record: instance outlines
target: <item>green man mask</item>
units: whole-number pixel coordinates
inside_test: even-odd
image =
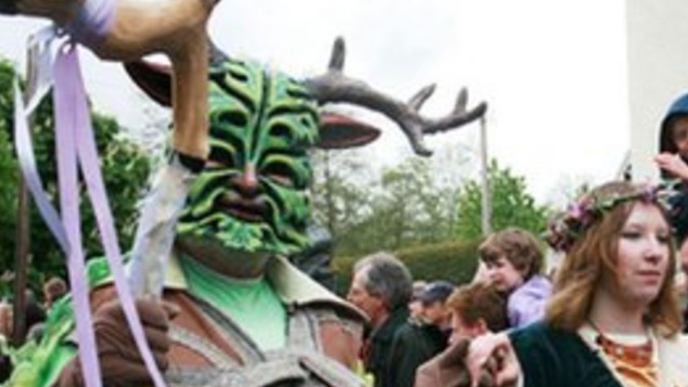
[[[180,218],[178,230],[180,236],[190,236],[213,240],[228,248],[250,252],[268,252],[288,255],[301,250],[309,243],[305,233],[310,214],[308,190],[312,177],[312,172],[308,152],[317,140],[319,121],[317,103],[303,86],[284,74],[269,72],[256,64],[227,60],[211,69],[209,88],[210,108],[210,154],[207,166],[190,192],[187,207]]]
[[[453,112],[443,117],[431,119],[420,114],[420,108],[433,92],[434,86],[424,87],[406,103],[371,88],[365,82],[347,77],[343,72],[345,53],[344,40],[339,38],[335,41],[328,71],[323,75],[299,81],[279,73],[268,71],[258,64],[231,60],[215,48],[211,60],[209,86],[210,155],[206,168],[190,192],[187,206],[178,223],[178,236],[213,242],[234,251],[256,253],[292,254],[300,251],[308,245],[306,230],[311,208],[307,191],[313,176],[307,150],[316,145],[323,148],[345,148],[362,145],[375,140],[380,131],[368,125],[340,115],[320,114],[319,104],[346,102],[365,107],[382,113],[395,122],[406,135],[417,154],[427,156],[432,153],[423,142],[424,135],[455,129],[480,118],[487,108],[484,102],[472,109],[467,109],[468,93],[463,89],[459,94]],[[171,103],[170,71],[145,63],[128,63],[127,69],[132,77],[153,99],[167,106]]]

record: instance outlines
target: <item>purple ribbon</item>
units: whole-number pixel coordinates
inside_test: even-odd
[[[96,215],[108,260],[118,292],[119,299],[136,343],[156,386],[164,386],[163,380],[147,343],[123,269],[121,256],[100,170],[98,157],[77,54],[76,46],[68,44],[59,52],[55,67],[55,107],[57,131],[68,131],[62,142],[58,140],[58,162],[61,153],[74,152],[73,160],[68,160],[74,162],[74,172],[79,161]],[[83,253],[80,248],[69,254],[77,263],[69,262],[76,272],[77,281],[84,284],[79,290],[84,292],[81,296],[86,302],[82,325],[90,324],[80,333],[80,343],[95,344],[88,341],[82,341],[81,335],[86,340],[93,336],[90,322],[87,285],[84,278]],[[61,186],[61,198],[69,195],[63,195],[64,191],[72,192],[70,200],[77,204],[67,203],[77,208],[77,218],[67,218],[68,214],[63,212],[64,221],[69,234],[79,235],[78,201],[77,180],[67,180],[72,172],[65,168],[66,179],[71,185]],[[86,356],[80,353],[83,365],[90,363],[97,369],[97,357],[93,348],[86,348]],[[73,141],[71,146],[65,144],[69,140]],[[83,359],[91,356],[95,359]],[[89,373],[86,366],[85,375]],[[79,302],[75,296],[75,304]],[[97,387],[100,383],[91,385]]]
[[[37,170],[34,152],[27,123],[24,105],[18,83],[15,78],[15,82],[14,93],[15,91],[14,129],[16,150],[19,164],[24,178],[38,208],[43,218],[62,249],[66,254],[69,250],[69,244],[65,230],[60,220],[60,217],[45,193],[40,176]]]
[[[93,329],[81,236],[78,181],[78,169],[80,165],[96,216],[103,243],[122,307],[136,344],[156,387],[164,387],[165,383],[152,355],[137,313],[131,291],[125,275],[114,225],[99,167],[99,162],[75,44],[67,43],[59,48],[54,66],[54,102],[56,129],[56,140],[60,197],[61,221],[45,192],[36,168],[27,121],[27,115],[17,87],[15,98],[15,129],[19,161],[28,186],[46,222],[68,257],[68,266],[76,317],[76,327],[79,344],[79,353],[86,387],[101,387],[102,382]]]
[[[102,383],[89,302],[89,290],[85,276],[86,272],[81,239],[78,182],[78,159],[76,145],[78,140],[75,129],[81,114],[78,104],[79,89],[74,78],[74,65],[75,52],[73,46],[66,46],[61,48],[55,63],[54,72],[56,82],[53,95],[56,127],[56,141],[60,205],[64,225],[69,242],[68,265],[72,297],[77,317],[76,322],[77,335],[79,342],[79,355],[86,385],[90,387],[101,387]]]

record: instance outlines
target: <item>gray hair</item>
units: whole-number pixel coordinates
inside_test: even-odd
[[[407,267],[401,261],[391,254],[384,252],[379,252],[363,258],[357,262],[354,267],[354,273],[362,273],[362,279],[363,285],[367,292],[383,299],[389,310],[393,310],[401,306],[406,306],[411,298],[413,288],[412,283],[412,277]]]

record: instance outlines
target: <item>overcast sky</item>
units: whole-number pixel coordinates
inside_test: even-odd
[[[553,199],[564,182],[585,179],[601,181],[613,178],[620,166],[629,144],[624,0],[618,0],[290,0],[224,0],[214,14],[210,27],[211,35],[218,45],[234,56],[250,57],[297,76],[312,75],[325,70],[334,37],[344,35],[347,45],[346,72],[404,100],[428,83],[436,82],[439,88],[424,110],[429,116],[449,113],[459,88],[468,87],[472,102],[486,100],[488,104],[489,153],[518,174],[526,176],[529,188],[540,202]],[[98,109],[111,114],[127,126],[135,128],[142,124],[141,99],[118,66],[87,58],[85,65],[87,87]],[[22,64],[25,37],[37,24],[26,19],[0,17],[0,55]],[[371,148],[377,163],[392,163],[411,151],[394,124],[375,116],[370,118],[383,128],[384,136]],[[437,135],[428,143],[435,149],[448,142],[462,149],[470,146],[477,151],[478,124],[473,124],[447,135]]]

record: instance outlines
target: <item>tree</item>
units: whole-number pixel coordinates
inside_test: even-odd
[[[151,167],[149,158],[132,143],[120,137],[120,127],[114,119],[93,113],[92,118],[102,170],[122,248],[125,252],[132,243],[137,217],[137,204],[145,187]],[[16,205],[18,174],[17,164],[13,157],[13,148],[10,141],[13,115],[13,80],[16,73],[8,62],[0,61],[0,178],[3,182],[0,195],[0,267],[13,268],[15,246],[14,235],[17,220]],[[54,152],[55,141],[51,98],[45,98],[36,112],[32,129],[36,162],[47,193],[55,201],[57,195],[56,166]],[[38,211],[32,205],[31,214],[31,269],[40,273],[39,277],[54,274],[65,276],[64,255],[40,217]],[[83,200],[81,206],[84,243],[87,256],[103,255],[95,219],[89,201]],[[82,198],[86,194],[82,188]]]
[[[438,187],[433,179],[430,160],[411,156],[398,166],[384,170],[380,180],[382,192],[375,204],[373,220],[375,225],[373,230],[380,234],[376,241],[385,241],[384,249],[395,250],[414,245],[441,241],[447,237],[446,220],[450,207],[445,199],[452,195]]]
[[[372,194],[370,190],[371,186],[369,175],[370,167],[362,162],[366,159],[359,150],[332,151],[326,150],[317,150],[313,154],[314,180],[312,190],[314,212],[313,217],[318,224],[327,228],[332,235],[334,239],[338,241],[343,233],[355,225],[365,216],[369,209]]]
[[[360,255],[379,250],[397,250],[416,245],[446,241],[453,238],[455,188],[439,185],[429,160],[415,157],[410,157],[397,166],[384,169],[381,174],[363,193],[367,198],[367,207],[359,211],[360,216],[338,232],[338,253],[349,255]]]
[[[512,227],[522,228],[538,234],[544,231],[549,210],[545,207],[536,205],[533,197],[528,193],[524,176],[514,176],[509,168],[500,169],[496,160],[492,159],[488,171],[492,195],[492,207],[491,226],[493,231],[497,231]],[[467,183],[460,192],[457,204],[457,236],[463,240],[472,240],[478,238],[482,235],[481,221],[482,209],[482,191],[480,181],[472,180]]]
[[[6,269],[10,268],[13,261],[13,250],[10,250],[10,246],[14,246],[16,236],[15,232],[17,200],[17,186],[16,163],[11,154],[11,147],[8,133],[0,129],[0,181],[2,181],[2,189],[0,189],[0,277]],[[10,289],[10,284],[0,280],[0,299],[7,295]]]
[[[442,242],[454,239],[456,201],[459,187],[463,180],[460,170],[469,161],[463,152],[458,152],[456,147],[444,146],[430,160],[413,156],[407,158],[397,165],[378,172],[367,162],[371,156],[367,149],[342,151],[316,152],[314,160],[315,175],[313,189],[313,201],[316,221],[330,230],[335,240],[335,252],[337,256],[346,255],[358,256],[380,250],[395,250],[421,244]]]

